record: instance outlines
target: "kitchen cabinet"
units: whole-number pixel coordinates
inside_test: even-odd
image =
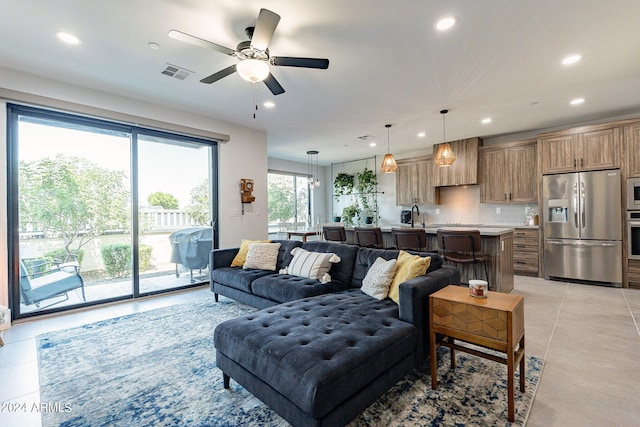
[[[640,122],[636,123],[633,123],[624,127],[624,134],[626,150],[627,170],[627,177],[640,177]]]
[[[480,148],[479,158],[480,168],[480,203],[537,203],[537,149],[535,140],[517,142]]]
[[[513,240],[514,273],[522,275],[538,276],[539,266],[539,229],[535,228],[516,228],[513,235]]]
[[[640,260],[633,260],[629,259],[628,262],[628,284],[629,288],[640,289]]]
[[[542,174],[620,168],[620,155],[619,151],[620,139],[620,127],[601,126],[578,128],[562,132],[545,134],[539,136],[542,158]]]
[[[396,205],[401,206],[439,204],[439,190],[432,185],[432,170],[433,156],[423,156],[418,158],[400,159],[397,161],[398,167],[396,174]]]
[[[478,184],[478,150],[483,141],[479,138],[475,137],[467,139],[449,142],[456,159],[455,163],[451,166],[447,167],[438,167],[433,162],[433,186],[437,187],[446,186]],[[432,152],[436,153],[440,144],[435,144]]]

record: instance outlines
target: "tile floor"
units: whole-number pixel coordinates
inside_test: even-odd
[[[542,377],[528,419],[527,426],[623,426],[638,425],[640,418],[640,331],[640,290],[618,289],[560,282],[516,276],[515,293],[525,297],[526,353],[543,357],[545,361]],[[213,297],[206,285],[201,288],[136,301],[122,303],[15,325],[4,333],[5,346],[0,349],[0,426],[41,426],[40,414],[32,411],[34,403],[39,403],[39,385],[35,336],[49,331],[71,327],[108,318]],[[27,404],[27,412],[8,412],[9,403]]]

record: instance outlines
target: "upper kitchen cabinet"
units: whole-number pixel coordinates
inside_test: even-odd
[[[542,170],[543,174],[618,168],[620,167],[620,127],[613,127],[609,124],[572,129],[566,131],[543,134],[539,136],[541,151]]]
[[[627,177],[640,177],[640,122],[636,122],[628,125],[624,127],[624,133],[626,149],[627,171]]]
[[[406,206],[416,204],[435,204],[439,203],[439,191],[432,185],[432,170],[433,156],[424,156],[415,158],[401,159],[397,160],[398,168],[396,172],[396,205],[401,206]]]
[[[480,148],[480,203],[537,203],[537,181],[536,177],[537,169],[537,152],[535,139],[527,141],[516,142],[485,147]]]
[[[447,167],[439,167],[433,164],[433,183],[434,187],[476,184],[478,183],[478,151],[482,141],[479,137],[449,142],[456,159],[455,163],[451,166]],[[433,148],[435,154],[440,144],[436,144]]]

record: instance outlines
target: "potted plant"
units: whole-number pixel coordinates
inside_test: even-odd
[[[359,215],[359,208],[357,204],[353,204],[355,205],[346,206],[343,210],[342,215],[343,223],[347,226],[352,226],[353,224],[353,220],[356,215]]]
[[[334,195],[337,201],[341,195],[348,195],[352,194],[354,188],[355,180],[355,175],[344,172],[339,172],[336,176],[334,180]]]

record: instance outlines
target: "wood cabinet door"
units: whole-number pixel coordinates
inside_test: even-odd
[[[507,195],[508,191],[507,186],[507,170],[505,166],[505,159],[506,149],[483,151],[480,154],[480,203],[503,203],[507,201]]]
[[[541,140],[543,164],[542,166],[543,174],[553,173],[570,172],[577,170],[577,152],[578,144],[576,135],[568,135],[563,136],[544,138]]]
[[[619,128],[601,130],[582,133],[578,135],[580,146],[580,151],[578,159],[578,168],[581,170],[592,170],[613,168],[620,167],[620,164],[618,152]]]
[[[625,126],[625,141],[626,149],[627,171],[627,177],[640,177],[640,123]]]
[[[526,203],[527,202],[537,202],[537,155],[536,144],[526,146],[510,148],[507,152],[506,158],[506,162],[509,172],[508,186],[510,186],[509,197],[510,202]]]
[[[480,138],[476,137],[467,139],[449,142],[450,145],[456,157],[456,161],[452,166],[446,167],[434,167],[433,172],[433,185],[437,187],[446,186],[474,184],[478,184],[478,150],[481,142]],[[434,145],[434,154],[437,152],[438,144]]]
[[[415,188],[416,176],[416,162],[414,161],[404,163],[398,162],[398,168],[396,172],[396,206],[405,206],[414,204],[416,199],[416,192]]]
[[[438,190],[433,186],[432,179],[433,157],[426,158],[416,161],[416,168],[417,180],[416,185],[417,199],[417,203],[422,204],[437,204],[439,201],[437,195]]]

